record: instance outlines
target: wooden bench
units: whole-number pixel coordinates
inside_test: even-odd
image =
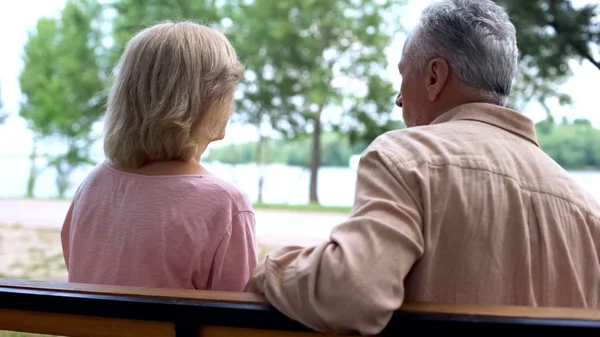
[[[106,286],[6,279],[0,279],[0,330],[4,330],[67,336],[123,336],[166,337],[170,336],[235,337],[248,336],[315,337],[328,335],[315,333],[283,315],[265,302],[264,298],[251,294]],[[572,309],[426,304],[406,304],[394,316],[381,336],[399,336],[476,333],[513,333],[568,334],[572,336],[600,336],[600,311]]]

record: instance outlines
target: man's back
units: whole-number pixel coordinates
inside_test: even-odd
[[[356,331],[368,335],[378,334],[403,302],[426,302],[584,307],[597,308],[600,303],[600,218],[600,206],[536,145],[534,125],[531,120],[512,110],[486,103],[472,103],[453,108],[428,125],[388,133],[377,138],[362,155],[357,173],[355,202],[349,218],[332,230],[329,240],[319,245],[302,249],[288,246],[272,252],[257,267],[246,290],[264,294],[271,304],[287,315],[319,331]]]
[[[511,110],[487,104],[468,104],[446,113],[431,125],[388,133],[376,142],[376,146],[396,155],[392,157],[422,212],[423,257],[415,264],[405,281],[405,301],[415,301],[583,307],[600,308],[600,206],[558,165],[537,146],[534,131],[528,119]]]
[[[332,229],[329,241],[304,249],[287,247],[271,252],[257,267],[246,289],[266,296],[270,303],[289,316],[321,332],[357,331],[365,335],[378,335],[405,301],[419,301],[480,304],[514,304],[548,306],[598,307],[600,300],[600,206],[538,147],[532,120],[507,108],[520,67],[516,28],[506,10],[491,0],[439,0],[427,5],[404,43],[397,67],[402,80],[395,100],[408,129],[388,133],[377,138],[362,155],[357,171],[355,199],[350,217]]]

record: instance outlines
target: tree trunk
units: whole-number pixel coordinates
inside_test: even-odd
[[[76,167],[80,163],[73,160],[73,155],[76,151],[76,149],[73,145],[73,139],[68,137],[66,140],[67,144],[67,152],[63,155],[56,158],[55,166],[57,175],[56,180],[56,184],[58,192],[58,197],[62,199],[66,197],[66,193],[70,186],[70,178],[72,173]]]
[[[322,107],[320,108],[315,116],[314,123],[314,127],[312,141],[312,150],[310,164],[310,177],[309,198],[309,202],[318,204],[319,203],[317,191],[318,179],[318,172],[320,167],[321,161],[321,124],[320,120]]]
[[[58,192],[58,198],[65,198],[67,190],[69,186],[69,177],[71,169],[68,168],[69,164],[63,165],[65,164],[63,158],[59,158],[55,166],[57,175],[56,180],[56,185]]]
[[[32,149],[29,157],[30,161],[30,165],[29,176],[27,182],[26,198],[33,198],[35,197],[34,193],[35,185],[37,178],[38,174],[38,170],[36,165],[37,155],[37,149],[38,137],[34,135]]]
[[[259,174],[258,181],[258,198],[257,203],[262,204],[263,202],[263,194],[264,176],[263,172],[264,166],[263,149],[264,151],[264,137],[259,134],[259,138],[257,143],[256,152],[256,161]]]

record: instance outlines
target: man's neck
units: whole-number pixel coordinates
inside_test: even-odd
[[[432,121],[438,118],[446,112],[455,108],[462,105],[472,103],[480,103],[497,104],[485,95],[473,90],[465,89],[458,91],[453,95],[447,95],[447,99],[442,103],[440,103],[436,110],[438,112],[434,114]]]

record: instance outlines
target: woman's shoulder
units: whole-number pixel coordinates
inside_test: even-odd
[[[198,181],[199,187],[205,190],[209,188],[214,195],[220,198],[226,198],[232,201],[235,207],[238,212],[253,211],[252,204],[247,194],[232,182],[226,180],[211,174],[203,176]]]
[[[107,162],[102,162],[92,169],[80,185],[75,194],[75,198],[84,197],[90,193],[96,197],[109,196],[115,199],[126,194],[128,198],[134,197],[144,199],[150,198],[167,199],[185,206],[185,207],[204,206],[208,204],[218,204],[223,212],[227,209],[234,213],[248,211],[253,211],[251,202],[246,193],[231,182],[211,174],[198,175],[160,176],[147,176],[119,171],[112,167]]]
[[[104,171],[106,168],[104,167],[105,163],[101,162],[95,165],[85,177],[79,185],[76,190],[74,195],[74,199],[78,199],[79,195],[86,191],[89,187],[89,185],[99,184],[97,183],[103,184],[102,182],[98,182],[98,180],[103,180],[102,178],[104,175]]]

